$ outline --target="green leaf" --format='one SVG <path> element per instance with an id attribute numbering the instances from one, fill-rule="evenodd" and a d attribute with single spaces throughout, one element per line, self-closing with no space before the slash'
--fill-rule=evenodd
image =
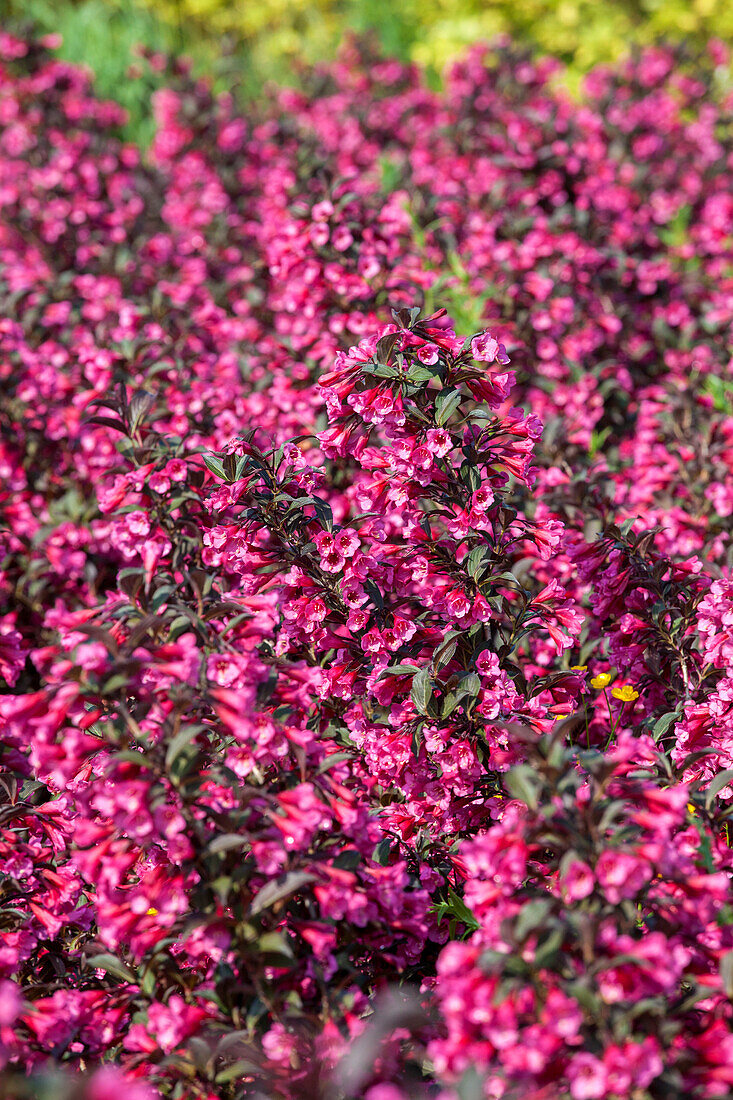
<path id="1" fill-rule="evenodd" d="M 485 1095 L 482 1076 L 476 1068 L 472 1066 L 464 1071 L 457 1086 L 457 1093 L 459 1100 L 481 1100 Z"/>
<path id="2" fill-rule="evenodd" d="M 184 726 L 169 743 L 166 753 L 166 767 L 171 768 L 176 759 L 184 748 L 191 742 L 194 737 L 202 731 L 205 727 L 199 724 L 188 726 Z"/>
<path id="3" fill-rule="evenodd" d="M 316 880 L 316 876 L 308 872 L 293 871 L 269 882 L 261 889 L 254 899 L 250 908 L 251 915 L 255 915 L 298 892 L 302 887 Z"/>
<path id="4" fill-rule="evenodd" d="M 136 976 L 129 967 L 114 955 L 110 953 L 101 953 L 87 957 L 86 962 L 88 966 L 97 969 L 102 969 L 113 977 L 125 982 L 132 983 L 136 982 Z"/>
<path id="5" fill-rule="evenodd" d="M 439 374 L 439 367 L 437 363 L 432 368 L 421 364 L 415 363 L 410 368 L 406 377 L 408 382 L 415 383 L 421 383 L 428 382 Z"/>
<path id="6" fill-rule="evenodd" d="M 716 796 L 722 789 L 730 784 L 733 780 L 733 769 L 726 769 L 716 775 L 709 785 L 706 791 L 705 805 L 708 810 L 712 807 L 712 804 Z"/>
<path id="7" fill-rule="evenodd" d="M 680 718 L 679 712 L 676 710 L 665 714 L 656 722 L 652 728 L 652 735 L 655 741 L 659 741 L 673 723 Z"/>
<path id="8" fill-rule="evenodd" d="M 319 765 L 317 770 L 318 774 L 322 774 L 338 764 L 353 759 L 353 753 L 349 752 L 336 752 L 324 758 Z"/>
<path id="9" fill-rule="evenodd" d="M 249 844 L 249 838 L 238 834 L 226 833 L 215 838 L 206 847 L 205 854 L 219 854 L 233 849 L 240 848 Z"/>
<path id="10" fill-rule="evenodd" d="M 441 717 L 447 718 L 458 706 L 465 699 L 475 699 L 479 694 L 481 687 L 481 682 L 479 676 L 473 672 L 464 675 L 456 687 L 446 695 L 443 705 Z"/>
<path id="11" fill-rule="evenodd" d="M 479 578 L 485 566 L 490 553 L 489 547 L 484 546 L 477 546 L 469 554 L 465 563 L 468 574 L 475 579 Z"/>
<path id="12" fill-rule="evenodd" d="M 437 671 L 444 667 L 450 662 L 454 655 L 457 647 L 460 631 L 451 631 L 446 636 L 443 641 L 436 649 L 433 655 L 433 668 Z"/>
<path id="13" fill-rule="evenodd" d="M 451 691 L 444 696 L 441 712 L 441 719 L 447 719 L 457 708 L 461 701 L 460 695 L 455 691 Z"/>
<path id="14" fill-rule="evenodd" d="M 435 418 L 437 424 L 442 426 L 447 422 L 452 414 L 457 408 L 461 402 L 462 396 L 458 390 L 443 390 L 437 396 L 435 402 L 435 407 L 436 411 Z"/>
<path id="15" fill-rule="evenodd" d="M 563 930 L 560 926 L 551 931 L 547 937 L 539 944 L 535 952 L 534 965 L 540 968 L 545 966 L 559 950 L 563 942 L 564 936 Z"/>
<path id="16" fill-rule="evenodd" d="M 462 481 L 471 492 L 475 492 L 480 487 L 481 481 L 480 472 L 474 464 L 468 461 L 464 461 L 461 465 L 459 473 Z"/>
<path id="17" fill-rule="evenodd" d="M 271 931 L 258 938 L 257 945 L 259 950 L 263 953 L 280 955 L 289 960 L 294 958 L 292 947 L 288 939 L 281 932 Z"/>
<path id="18" fill-rule="evenodd" d="M 383 838 L 375 847 L 372 858 L 381 866 L 387 866 L 390 858 L 393 842 L 391 838 Z"/>
<path id="19" fill-rule="evenodd" d="M 428 708 L 433 692 L 433 687 L 431 675 L 429 669 L 423 669 L 415 675 L 412 682 L 411 697 L 419 714 L 427 715 Z"/>
<path id="20" fill-rule="evenodd" d="M 211 473 L 216 477 L 225 482 L 226 478 L 223 464 L 220 458 L 213 455 L 204 455 L 204 463 Z"/>
<path id="21" fill-rule="evenodd" d="M 439 904 L 442 916 L 447 916 L 459 921 L 463 924 L 471 931 L 475 931 L 479 928 L 479 924 L 473 914 L 464 901 L 452 888 L 448 888 L 448 898 Z"/>
<path id="22" fill-rule="evenodd" d="M 317 497 L 312 500 L 317 517 L 326 531 L 331 532 L 333 529 L 333 516 L 331 507 L 326 500 Z"/>
<path id="23" fill-rule="evenodd" d="M 514 924 L 513 932 L 518 944 L 523 943 L 527 936 L 545 921 L 552 907 L 552 901 L 548 898 L 538 898 L 528 902 L 522 908 Z"/>
<path id="24" fill-rule="evenodd" d="M 245 1059 L 239 1059 L 219 1072 L 214 1079 L 216 1084 L 225 1084 L 234 1081 L 238 1078 L 255 1075 L 259 1072 L 259 1067 L 252 1061 Z"/>
<path id="25" fill-rule="evenodd" d="M 481 690 L 481 680 L 478 674 L 474 672 L 470 672 L 462 678 L 459 686 L 459 690 L 463 697 L 477 698 Z"/>
<path id="26" fill-rule="evenodd" d="M 379 680 L 389 675 L 394 676 L 409 675 L 413 676 L 421 671 L 420 667 L 409 663 L 403 663 L 392 665 L 383 670 L 380 674 Z"/>
<path id="27" fill-rule="evenodd" d="M 524 803 L 531 809 L 536 809 L 539 802 L 538 796 L 541 785 L 541 779 L 529 764 L 521 764 L 512 768 L 504 777 L 504 784 L 511 795 Z"/>
<path id="28" fill-rule="evenodd" d="M 333 860 L 333 866 L 343 870 L 354 871 L 359 867 L 362 861 L 361 853 L 357 850 L 352 848 L 347 848 L 339 853 Z"/>

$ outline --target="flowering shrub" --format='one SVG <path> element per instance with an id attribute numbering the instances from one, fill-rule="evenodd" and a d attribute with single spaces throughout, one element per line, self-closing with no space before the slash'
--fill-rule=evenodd
<path id="1" fill-rule="evenodd" d="M 507 48 L 469 54 L 435 94 L 412 68 L 348 52 L 305 93 L 281 92 L 246 120 L 173 61 L 154 104 L 159 124 L 149 160 L 115 138 L 121 109 L 95 99 L 84 72 L 50 59 L 44 43 L 0 37 L 0 345 L 2 489 L 0 655 L 0 1076 L 5 1094 L 196 1098 L 293 1097 L 726 1097 L 733 1086 L 733 956 L 729 832 L 733 787 L 733 597 L 729 546 L 733 424 L 727 335 L 733 311 L 730 259 L 730 96 L 715 89 L 724 54 L 714 42 L 693 79 L 658 49 L 619 70 L 593 73 L 582 109 L 547 86 L 551 69 Z"/>
<path id="2" fill-rule="evenodd" d="M 733 14 L 728 5 L 716 6 L 708 0 L 668 0 L 663 4 L 642 0 L 633 6 L 615 2 L 600 5 L 589 0 L 530 0 L 520 5 L 507 0 L 403 0 L 388 11 L 370 0 L 289 0 L 269 0 L 268 5 L 231 5 L 222 0 L 144 0 L 145 5 L 174 23 L 184 17 L 184 26 L 216 34 L 227 33 L 242 38 L 252 49 L 252 61 L 271 73 L 287 72 L 287 65 L 305 57 L 311 63 L 330 56 L 348 28 L 375 33 L 383 47 L 414 61 L 440 69 L 473 42 L 503 33 L 568 62 L 572 78 L 577 78 L 595 65 L 614 61 L 626 54 L 631 45 L 648 45 L 663 35 L 699 43 L 714 33 L 729 42 L 733 34 Z"/>

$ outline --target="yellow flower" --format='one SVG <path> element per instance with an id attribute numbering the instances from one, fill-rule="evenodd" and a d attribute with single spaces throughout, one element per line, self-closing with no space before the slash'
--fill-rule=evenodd
<path id="1" fill-rule="evenodd" d="M 559 721 L 559 720 L 563 720 L 568 718 L 571 715 L 567 714 L 562 714 L 554 716 L 556 717 L 554 718 Z"/>
<path id="2" fill-rule="evenodd" d="M 587 665 L 579 665 L 577 666 L 571 666 L 571 670 L 576 671 L 586 671 L 588 667 Z"/>
<path id="3" fill-rule="evenodd" d="M 158 910 L 156 908 L 152 907 L 147 910 L 147 914 L 146 915 L 154 916 L 158 914 Z"/>
<path id="4" fill-rule="evenodd" d="M 591 686 L 599 690 L 608 686 L 612 679 L 611 673 L 600 673 L 591 679 Z"/>
<path id="5" fill-rule="evenodd" d="M 611 692 L 612 696 L 624 702 L 631 702 L 639 697 L 639 693 L 630 685 L 623 685 L 623 686 L 613 688 Z"/>

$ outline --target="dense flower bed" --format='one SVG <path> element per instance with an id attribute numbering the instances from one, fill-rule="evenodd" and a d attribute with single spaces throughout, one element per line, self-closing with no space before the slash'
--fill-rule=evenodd
<path id="1" fill-rule="evenodd" d="M 467 55 L 438 94 L 400 64 L 349 52 L 302 93 L 284 91 L 248 119 L 171 63 L 150 159 L 113 138 L 121 111 L 94 98 L 86 73 L 53 60 L 43 44 L 0 37 L 1 672 L 0 721 L 0 1080 L 6 1095 L 106 1098 L 417 1097 L 725 1097 L 733 1090 L 733 905 L 729 835 L 733 771 L 733 416 L 729 333 L 733 315 L 731 98 L 718 43 L 683 76 L 675 55 L 654 49 L 619 70 L 593 72 L 582 108 L 547 86 L 552 70 L 503 44 Z"/>

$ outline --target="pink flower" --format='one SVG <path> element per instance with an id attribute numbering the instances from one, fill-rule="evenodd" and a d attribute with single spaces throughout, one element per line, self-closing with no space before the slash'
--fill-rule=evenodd
<path id="1" fill-rule="evenodd" d="M 424 344 L 417 348 L 416 354 L 419 360 L 426 365 L 433 365 L 438 362 L 439 354 L 439 350 L 437 346 L 433 344 Z"/>
<path id="2" fill-rule="evenodd" d="M 429 429 L 426 434 L 426 445 L 435 457 L 443 457 L 448 454 L 453 448 L 453 441 L 448 431 L 442 428 L 437 429 Z"/>
<path id="3" fill-rule="evenodd" d="M 607 1070 L 602 1061 L 590 1054 L 585 1052 L 574 1055 L 568 1066 L 568 1075 L 570 1082 L 570 1093 L 574 1100 L 599 1100 L 607 1096 Z"/>
<path id="4" fill-rule="evenodd" d="M 620 850 L 606 849 L 601 855 L 596 866 L 596 876 L 610 903 L 617 904 L 622 898 L 632 898 L 648 883 L 652 876 L 652 871 L 648 864 L 636 856 Z"/>
<path id="5" fill-rule="evenodd" d="M 471 340 L 471 351 L 475 360 L 490 363 L 497 361 L 504 365 L 508 364 L 510 360 L 507 355 L 504 345 L 500 343 L 487 331 L 475 337 Z"/>
<path id="6" fill-rule="evenodd" d="M 564 899 L 569 902 L 579 901 L 591 894 L 595 884 L 595 877 L 591 868 L 583 860 L 573 859 L 565 868 L 561 875 L 561 887 Z"/>
<path id="7" fill-rule="evenodd" d="M 358 549 L 360 542 L 359 538 L 355 531 L 347 528 L 343 528 L 335 535 L 334 540 L 337 550 L 347 559 L 352 558 Z"/>

